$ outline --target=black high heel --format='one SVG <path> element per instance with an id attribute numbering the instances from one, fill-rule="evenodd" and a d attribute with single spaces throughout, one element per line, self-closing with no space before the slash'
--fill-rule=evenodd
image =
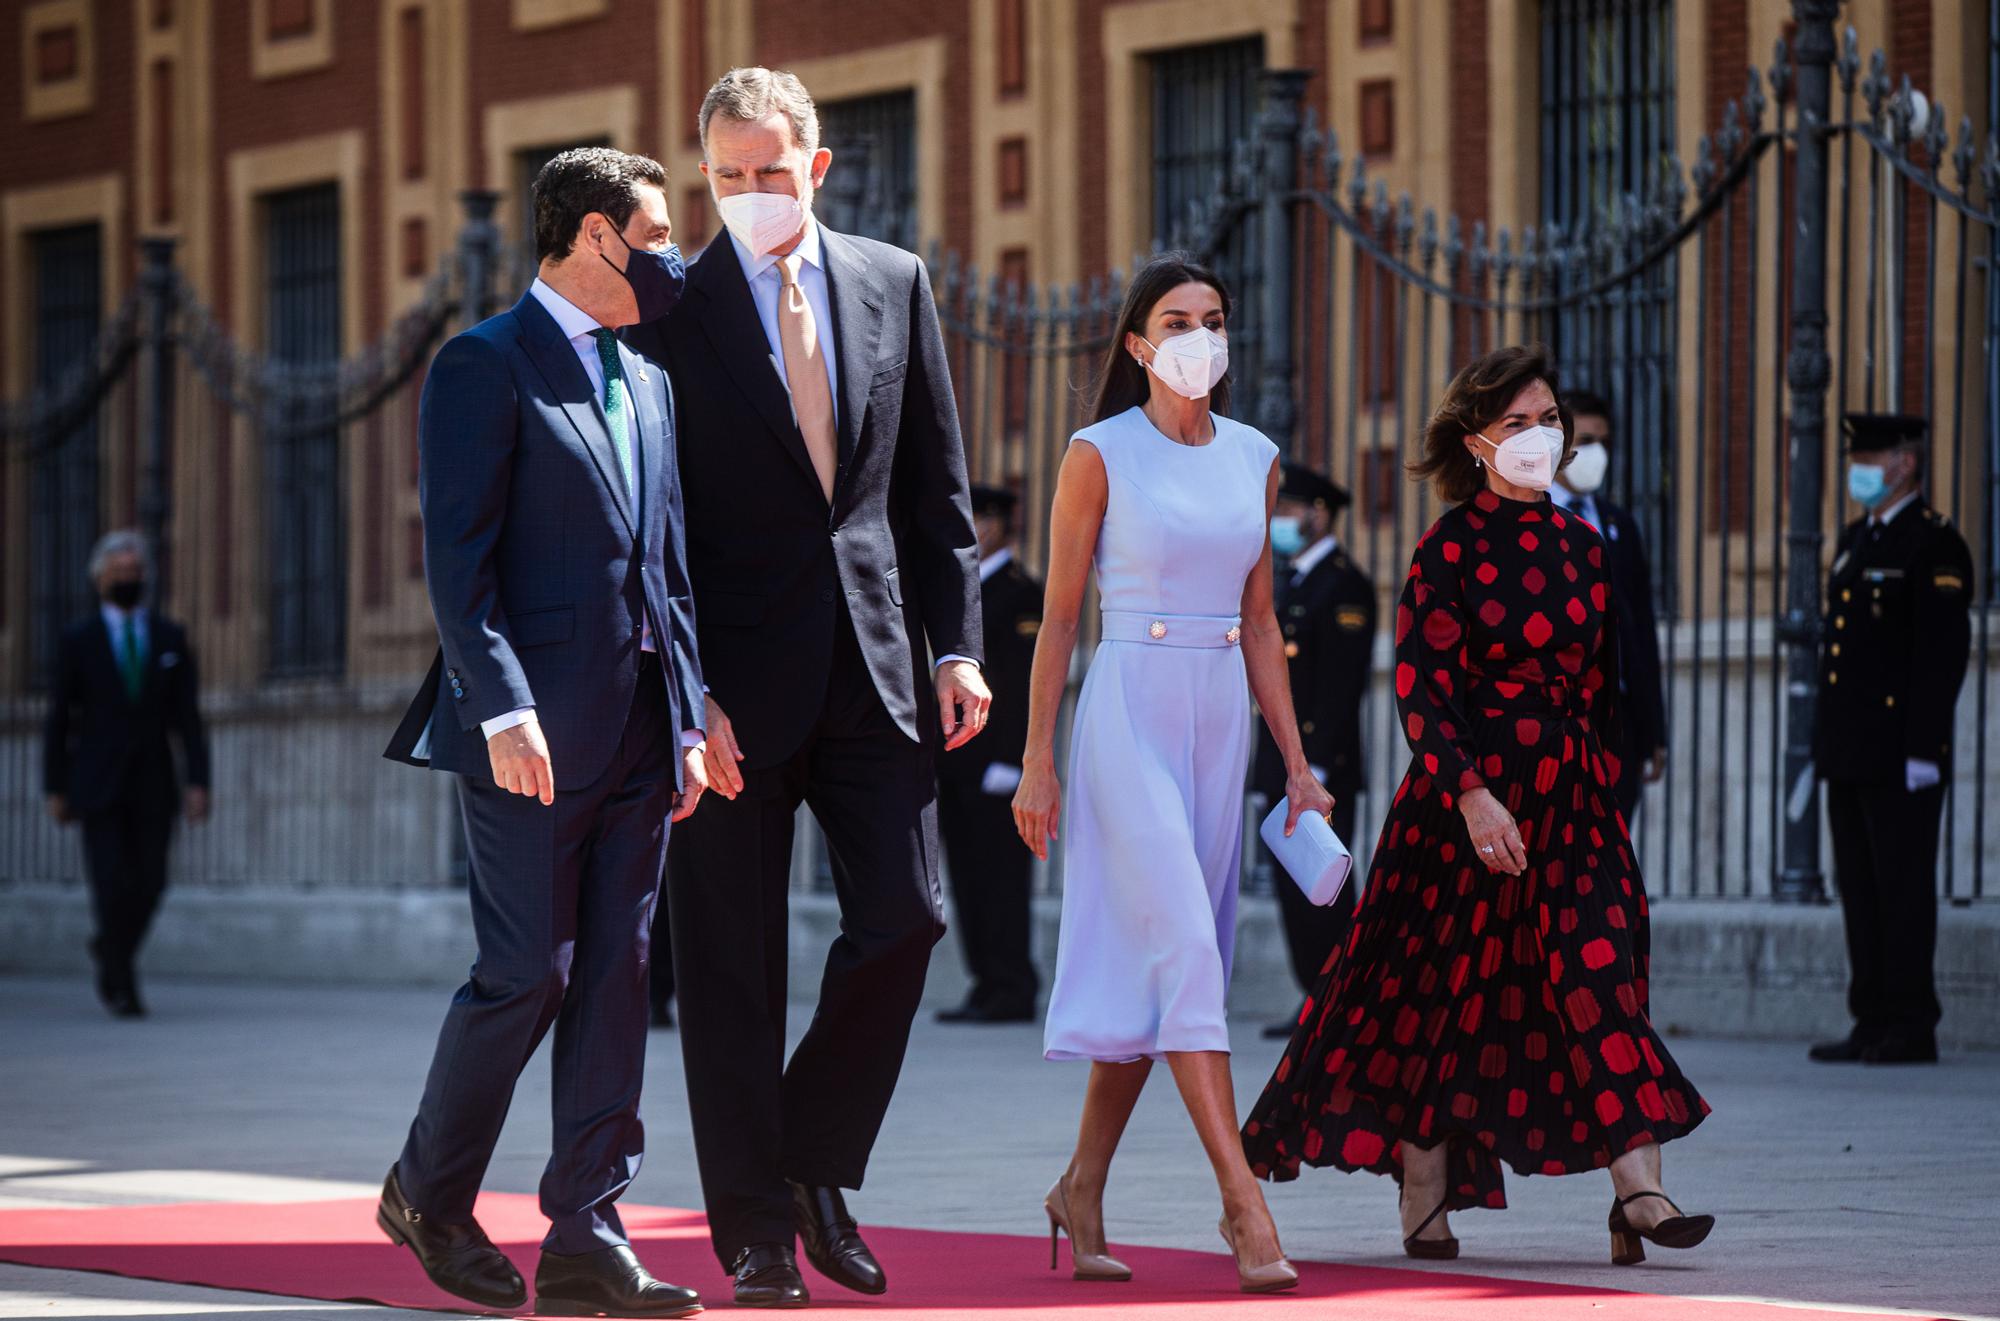
<path id="1" fill-rule="evenodd" d="M 1430 1260 L 1455 1260 L 1459 1254 L 1459 1243 L 1455 1236 L 1442 1239 L 1424 1239 L 1419 1237 L 1425 1228 L 1447 1210 L 1448 1200 L 1447 1195 L 1403 1242 L 1405 1253 L 1412 1258 Z"/>
<path id="2" fill-rule="evenodd" d="M 1704 1241 L 1714 1227 L 1715 1217 L 1707 1214 L 1688 1216 L 1662 1192 L 1646 1191 L 1615 1200 L 1608 1219 L 1613 1265 L 1632 1265 L 1644 1262 L 1645 1255 L 1641 1240 L 1672 1249 L 1690 1249 Z M 1625 1214 L 1625 1207 L 1635 1201 L 1649 1197 L 1662 1199 L 1675 1211 L 1674 1215 L 1649 1228 L 1643 1228 L 1631 1223 Z"/>

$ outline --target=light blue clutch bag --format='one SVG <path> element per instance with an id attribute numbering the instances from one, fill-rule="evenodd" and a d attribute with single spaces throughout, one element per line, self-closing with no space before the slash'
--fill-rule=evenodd
<path id="1" fill-rule="evenodd" d="M 1350 852 L 1323 816 L 1309 812 L 1301 815 L 1290 838 L 1283 833 L 1290 804 L 1282 797 L 1261 824 L 1259 836 L 1312 904 L 1323 907 L 1335 903 L 1353 866 Z"/>

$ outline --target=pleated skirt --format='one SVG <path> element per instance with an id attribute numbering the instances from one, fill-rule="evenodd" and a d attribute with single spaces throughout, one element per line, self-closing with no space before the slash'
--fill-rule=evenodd
<path id="1" fill-rule="evenodd" d="M 1307 1164 L 1401 1176 L 1399 1142 L 1449 1146 L 1450 1206 L 1505 1207 L 1503 1164 L 1522 1174 L 1560 1175 L 1601 1168 L 1631 1149 L 1684 1136 L 1710 1109 L 1676 1064 L 1648 1018 L 1649 933 L 1646 896 L 1625 825 L 1616 808 L 1606 760 L 1587 715 L 1530 688 L 1515 701 L 1473 710 L 1473 734 L 1487 786 L 1516 817 L 1530 860 L 1520 877 L 1488 872 L 1475 856 L 1461 815 L 1417 762 L 1405 776 L 1387 816 L 1349 938 L 1328 960 L 1282 1059 L 1242 1130 L 1246 1152 L 1259 1177 L 1289 1181 Z"/>

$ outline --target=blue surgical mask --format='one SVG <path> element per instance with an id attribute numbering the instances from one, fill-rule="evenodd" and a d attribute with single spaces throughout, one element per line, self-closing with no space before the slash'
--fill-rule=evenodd
<path id="1" fill-rule="evenodd" d="M 1848 478 L 1848 491 L 1850 498 L 1863 507 L 1871 511 L 1881 503 L 1887 493 L 1885 468 L 1879 464 L 1854 463 L 1849 465 Z"/>
<path id="2" fill-rule="evenodd" d="M 1271 544 L 1274 552 L 1281 557 L 1294 557 L 1305 547 L 1305 538 L 1301 520 L 1294 516 L 1274 516 L 1270 521 Z"/>
<path id="3" fill-rule="evenodd" d="M 628 263 L 621 273 L 634 290 L 640 324 L 655 321 L 668 315 L 678 303 L 685 281 L 684 261 L 677 243 L 660 252 L 634 249 L 618 234 L 619 240 L 628 248 Z"/>

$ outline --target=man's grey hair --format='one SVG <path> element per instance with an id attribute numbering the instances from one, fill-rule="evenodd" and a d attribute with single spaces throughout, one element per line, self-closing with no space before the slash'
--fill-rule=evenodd
<path id="1" fill-rule="evenodd" d="M 93 582 L 101 575 L 113 557 L 126 554 L 136 554 L 149 572 L 152 568 L 150 546 L 141 532 L 130 528 L 114 530 L 105 534 L 94 544 L 88 562 L 88 572 Z"/>
<path id="2" fill-rule="evenodd" d="M 818 150 L 820 142 L 820 124 L 811 95 L 795 75 L 758 66 L 732 68 L 716 81 L 705 95 L 699 113 L 699 134 L 706 156 L 710 122 L 717 112 L 742 122 L 758 122 L 776 111 L 783 113 L 790 124 L 793 139 L 809 157 Z"/>

